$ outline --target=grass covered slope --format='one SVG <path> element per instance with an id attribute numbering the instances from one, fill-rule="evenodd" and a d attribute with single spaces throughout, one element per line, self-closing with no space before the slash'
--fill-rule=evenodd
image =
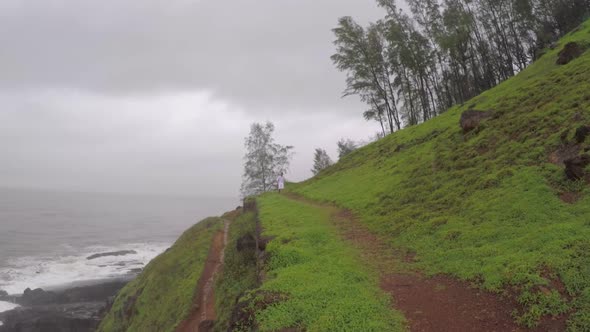
<path id="1" fill-rule="evenodd" d="M 264 231 L 263 236 L 273 238 L 266 248 L 269 260 L 266 264 L 266 278 L 260 290 L 273 294 L 278 294 L 279 301 L 258 311 L 256 317 L 260 331 L 278 331 L 284 328 L 295 328 L 306 331 L 403 331 L 403 318 L 391 310 L 386 296 L 380 292 L 376 276 L 369 274 L 359 258 L 359 253 L 342 241 L 330 220 L 333 210 L 289 199 L 276 194 L 267 194 L 257 199 L 260 223 Z"/>
<path id="2" fill-rule="evenodd" d="M 203 269 L 214 234 L 222 229 L 223 221 L 219 218 L 209 218 L 202 221 L 185 232 L 170 249 L 150 262 L 140 276 L 126 286 L 118 295 L 112 307 L 101 324 L 98 330 L 107 332 L 130 331 L 172 331 L 190 314 L 198 281 Z"/>
<path id="3" fill-rule="evenodd" d="M 523 324 L 534 325 L 541 316 L 571 313 L 569 325 L 572 330 L 590 329 L 590 187 L 582 182 L 572 182 L 566 179 L 563 167 L 549 162 L 551 154 L 572 142 L 575 129 L 581 125 L 590 125 L 590 51 L 565 66 L 556 65 L 557 54 L 566 43 L 574 41 L 584 45 L 590 45 L 590 22 L 586 22 L 581 28 L 565 37 L 558 46 L 517 76 L 461 106 L 454 108 L 427 123 L 398 132 L 353 153 L 315 178 L 293 186 L 291 190 L 311 199 L 332 202 L 355 211 L 373 231 L 388 236 L 394 245 L 416 253 L 417 266 L 431 274 L 444 273 L 476 281 L 489 290 L 516 292 L 527 311 L 515 314 Z M 464 135 L 458 123 L 461 113 L 469 109 L 494 112 L 493 117 L 483 122 L 478 130 Z M 565 192 L 579 198 L 573 205 L 563 202 L 559 196 Z M 565 291 L 558 292 L 556 279 L 563 281 Z M 589 138 L 580 150 L 590 147 Z"/>
<path id="4" fill-rule="evenodd" d="M 245 237 L 255 238 L 256 234 L 256 215 L 252 212 L 236 212 L 229 228 L 228 243 L 225 249 L 224 265 L 222 272 L 216 280 L 215 289 L 215 297 L 216 319 L 214 331 L 227 331 L 230 329 L 231 317 L 236 300 L 247 291 L 258 287 L 257 261 L 255 248 L 248 248 L 248 250 L 238 250 L 238 242 Z"/>

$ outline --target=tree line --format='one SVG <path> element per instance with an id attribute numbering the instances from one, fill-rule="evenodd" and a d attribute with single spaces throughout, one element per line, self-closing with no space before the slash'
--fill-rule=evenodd
<path id="1" fill-rule="evenodd" d="M 395 0 L 376 0 L 385 13 L 383 18 L 364 27 L 360 25 L 351 17 L 340 17 L 338 26 L 334 29 L 336 52 L 331 58 L 338 69 L 347 73 L 345 96 L 356 95 L 368 105 L 363 115 L 365 119 L 378 121 L 383 135 L 429 120 L 456 104 L 461 104 L 520 72 L 538 57 L 560 37 L 576 27 L 585 20 L 590 12 L 590 0 L 407 0 L 411 13 L 406 13 L 397 6 Z"/>
<path id="2" fill-rule="evenodd" d="M 249 135 L 245 138 L 244 145 L 246 152 L 244 156 L 244 169 L 241 193 L 243 197 L 254 196 L 276 189 L 278 175 L 288 172 L 291 160 L 293 156 L 293 146 L 277 144 L 274 137 L 275 125 L 271 122 L 251 124 Z M 312 172 L 315 176 L 333 164 L 332 160 L 324 149 L 316 148 L 314 156 Z M 355 142 L 349 139 L 342 139 L 337 143 L 338 151 L 338 156 L 340 159 L 349 154 L 367 142 Z"/>

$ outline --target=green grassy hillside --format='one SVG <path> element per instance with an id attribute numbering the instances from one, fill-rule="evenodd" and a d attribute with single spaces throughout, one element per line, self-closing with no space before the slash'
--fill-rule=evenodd
<path id="1" fill-rule="evenodd" d="M 247 291 L 258 287 L 257 262 L 255 248 L 248 248 L 248 250 L 238 250 L 237 244 L 240 238 L 247 237 L 254 238 L 256 235 L 256 215 L 252 212 L 246 212 L 244 213 L 236 212 L 236 216 L 230 224 L 228 238 L 228 243 L 225 249 L 224 265 L 221 273 L 216 280 L 215 289 L 215 293 L 216 321 L 214 331 L 226 332 L 230 328 L 231 318 L 236 300 Z"/>
<path id="2" fill-rule="evenodd" d="M 273 239 L 266 249 L 269 259 L 265 265 L 267 278 L 259 290 L 271 294 L 279 294 L 279 300 L 267 307 L 259 309 L 256 313 L 259 331 L 279 331 L 286 328 L 295 328 L 302 331 L 400 331 L 404 329 L 403 319 L 401 315 L 390 310 L 388 298 L 381 292 L 378 286 L 377 276 L 371 274 L 361 260 L 358 252 L 343 241 L 330 220 L 333 210 L 293 200 L 276 194 L 269 194 L 258 198 L 260 223 L 264 230 L 264 235 Z"/>
<path id="3" fill-rule="evenodd" d="M 139 277 L 127 285 L 118 295 L 112 307 L 101 324 L 98 330 L 107 332 L 130 331 L 173 331 L 189 315 L 193 302 L 198 280 L 202 272 L 214 234 L 224 226 L 221 218 L 210 218 L 202 221 L 185 232 L 172 247 L 149 263 Z"/>
<path id="4" fill-rule="evenodd" d="M 585 183 L 568 181 L 561 166 L 549 162 L 552 153 L 572 143 L 575 129 L 581 125 L 590 125 L 590 51 L 565 66 L 556 65 L 557 54 L 567 42 L 575 41 L 584 45 L 590 45 L 590 22 L 586 22 L 581 28 L 565 37 L 554 50 L 550 50 L 538 61 L 516 77 L 424 124 L 398 132 L 353 153 L 311 180 L 293 186 L 291 190 L 308 198 L 332 203 L 353 210 L 371 230 L 389 237 L 393 245 L 416 254 L 416 266 L 430 274 L 444 273 L 475 282 L 483 288 L 499 292 L 515 290 L 527 311 L 514 314 L 521 323 L 533 326 L 542 315 L 571 313 L 569 325 L 572 330 L 590 330 L 590 187 Z M 493 117 L 483 122 L 479 129 L 464 135 L 458 123 L 462 112 L 470 109 L 495 112 Z M 566 203 L 559 198 L 565 193 L 576 198 L 575 203 Z M 564 283 L 565 291 L 557 292 L 558 279 Z M 586 139 L 581 150 L 590 148 L 590 139 Z"/>

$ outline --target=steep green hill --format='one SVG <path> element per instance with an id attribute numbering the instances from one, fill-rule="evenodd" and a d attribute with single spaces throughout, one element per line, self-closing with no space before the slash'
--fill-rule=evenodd
<path id="1" fill-rule="evenodd" d="M 245 203 L 245 213 L 236 210 L 232 215 L 224 267 L 215 284 L 216 314 L 215 331 L 401 331 L 411 327 L 411 319 L 404 319 L 396 306 L 396 292 L 383 289 L 379 273 L 407 273 L 414 276 L 442 274 L 470 282 L 477 286 L 518 300 L 520 307 L 508 300 L 500 303 L 523 309 L 512 314 L 520 324 L 533 327 L 544 317 L 567 317 L 570 331 L 590 331 L 590 166 L 579 169 L 586 177 L 574 182 L 566 176 L 564 161 L 590 152 L 590 136 L 583 143 L 576 133 L 578 128 L 590 125 L 590 51 L 563 65 L 556 65 L 558 54 L 572 41 L 582 50 L 590 46 L 590 21 L 568 36 L 522 73 L 463 105 L 454 108 L 427 123 L 403 130 L 352 153 L 314 178 L 302 183 L 290 185 L 286 194 L 266 194 Z M 138 278 L 122 290 L 101 326 L 99 331 L 172 331 L 188 316 L 213 236 L 223 226 L 220 218 L 210 218 L 188 230 L 171 249 L 154 260 Z M 353 240 L 361 228 L 380 242 L 375 246 L 390 256 L 375 258 Z M 468 110 L 486 112 L 487 116 L 469 131 L 459 126 L 461 116 Z M 343 220 L 350 222 L 353 239 L 347 238 Z M 373 260 L 387 264 L 375 266 Z M 370 236 L 357 241 L 372 241 Z M 507 321 L 512 324 L 508 308 Z M 384 238 L 390 246 L 381 244 Z"/>
<path id="2" fill-rule="evenodd" d="M 393 245 L 415 255 L 416 266 L 430 274 L 442 273 L 475 282 L 484 288 L 499 292 L 517 292 L 519 302 L 528 309 L 515 315 L 521 323 L 533 326 L 541 316 L 571 313 L 569 325 L 572 330 L 590 330 L 590 188 L 585 180 L 571 181 L 565 176 L 562 155 L 581 155 L 590 148 L 590 137 L 579 146 L 574 139 L 576 129 L 582 125 L 590 125 L 590 52 L 564 65 L 556 65 L 558 54 L 568 42 L 576 42 L 584 48 L 590 45 L 590 21 L 586 23 L 561 40 L 555 49 L 549 51 L 537 62 L 515 77 L 426 123 L 400 131 L 353 153 L 311 180 L 293 186 L 291 190 L 313 200 L 331 202 L 355 212 L 372 231 L 387 236 Z M 471 132 L 464 133 L 459 124 L 461 114 L 468 110 L 491 111 L 492 115 Z M 560 282 L 566 288 L 560 293 Z"/>
<path id="3" fill-rule="evenodd" d="M 203 270 L 214 234 L 222 229 L 223 221 L 219 218 L 209 218 L 200 222 L 185 232 L 172 247 L 149 263 L 139 277 L 122 289 L 97 331 L 113 332 L 124 331 L 175 331 L 176 327 L 188 316 L 192 308 L 198 281 Z"/>

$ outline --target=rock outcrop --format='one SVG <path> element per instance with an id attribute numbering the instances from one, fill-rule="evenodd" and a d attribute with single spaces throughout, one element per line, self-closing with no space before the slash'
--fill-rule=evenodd
<path id="1" fill-rule="evenodd" d="M 45 305 L 58 303 L 58 296 L 53 292 L 49 292 L 39 288 L 32 290 L 29 288 L 27 288 L 21 297 L 17 299 L 17 304 L 24 306 L 41 306 Z"/>
<path id="2" fill-rule="evenodd" d="M 68 331 L 85 332 L 95 331 L 102 318 L 106 312 L 105 308 L 112 304 L 112 299 L 129 280 L 121 280 L 74 288 L 53 292 L 38 288 L 33 290 L 27 288 L 21 297 L 9 297 L 22 307 L 9 311 L 0 313 L 0 320 L 3 324 L 0 328 L 0 332 L 11 332 L 15 331 L 22 332 Z M 3 291 L 0 295 L 8 299 L 7 293 Z"/>
<path id="3" fill-rule="evenodd" d="M 460 125 L 464 133 L 467 133 L 479 127 L 481 122 L 485 119 L 492 117 L 492 112 L 488 111 L 483 111 L 469 110 L 462 113 L 460 121 Z"/>
<path id="4" fill-rule="evenodd" d="M 88 257 L 87 256 L 87 260 L 91 260 L 103 257 L 114 256 L 122 256 L 134 254 L 137 254 L 137 252 L 133 250 L 121 250 L 123 251 L 109 252 L 101 253 L 92 255 Z"/>
<path id="5" fill-rule="evenodd" d="M 576 42 L 571 42 L 566 44 L 562 50 L 558 54 L 558 58 L 556 63 L 559 65 L 565 65 L 577 58 L 583 54 L 586 49 Z"/>
<path id="6" fill-rule="evenodd" d="M 565 172 L 568 178 L 573 181 L 581 180 L 586 177 L 586 172 L 585 168 L 590 164 L 590 155 L 584 154 L 586 155 L 582 155 L 566 160 L 564 163 L 566 167 Z"/>
<path id="7" fill-rule="evenodd" d="M 101 318 L 98 314 L 104 305 L 101 303 L 80 303 L 78 304 L 68 304 L 56 306 L 43 306 L 27 308 L 20 308 L 0 314 L 0 320 L 4 323 L 0 328 L 0 332 L 10 332 L 14 331 L 23 332 L 42 332 L 49 331 L 72 332 L 91 332 L 96 330 Z"/>

